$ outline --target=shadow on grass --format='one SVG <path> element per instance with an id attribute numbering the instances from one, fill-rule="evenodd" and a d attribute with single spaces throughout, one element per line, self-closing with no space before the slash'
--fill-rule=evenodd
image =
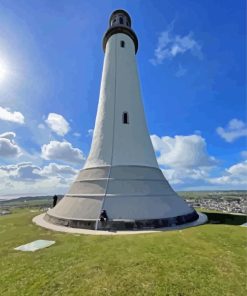
<path id="1" fill-rule="evenodd" d="M 222 213 L 202 212 L 202 213 L 206 214 L 208 218 L 208 223 L 211 224 L 220 224 L 235 225 L 239 225 L 243 224 L 247 222 L 247 217 L 246 215 L 242 215 L 223 213 Z"/>

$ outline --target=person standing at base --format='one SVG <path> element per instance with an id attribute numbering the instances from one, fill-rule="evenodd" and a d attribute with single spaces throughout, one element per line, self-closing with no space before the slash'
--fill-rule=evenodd
<path id="1" fill-rule="evenodd" d="M 57 199 L 58 199 L 57 195 L 54 195 L 53 198 L 53 207 L 55 207 L 57 203 Z"/>
<path id="2" fill-rule="evenodd" d="M 108 219 L 108 214 L 107 216 L 106 210 L 102 210 L 101 212 L 100 219 L 101 222 L 105 222 L 106 223 Z"/>

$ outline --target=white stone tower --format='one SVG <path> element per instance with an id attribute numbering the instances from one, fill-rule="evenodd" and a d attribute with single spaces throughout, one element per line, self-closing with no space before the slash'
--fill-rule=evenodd
<path id="1" fill-rule="evenodd" d="M 135 55 L 138 49 L 138 39 L 131 27 L 131 18 L 125 10 L 116 10 L 111 15 L 108 29 L 103 38 L 103 47 L 105 54 L 96 121 L 90 153 L 84 167 L 64 198 L 52 209 L 47 212 L 45 219 L 51 223 L 73 227 L 95 229 L 137 229 L 166 227 L 188 223 L 198 219 L 198 214 L 181 198 L 175 193 L 159 169 L 147 127 L 142 103 Z M 106 211 L 108 218 L 106 223 L 98 222 L 102 210 Z"/>

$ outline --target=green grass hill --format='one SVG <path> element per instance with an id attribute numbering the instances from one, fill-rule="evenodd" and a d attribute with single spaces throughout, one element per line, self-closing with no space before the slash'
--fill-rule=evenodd
<path id="1" fill-rule="evenodd" d="M 119 296 L 124 295 L 133 296 L 142 295 L 183 296 L 202 295 L 237 296 L 246 295 L 247 254 L 246 249 L 246 228 L 234 225 L 210 224 L 178 231 L 160 232 L 149 234 L 145 234 L 118 236 L 100 236 L 76 235 L 53 232 L 32 224 L 32 217 L 40 213 L 27 209 L 15 210 L 13 214 L 0 217 L 0 295 L 4 296 L 39 295 L 93 296 L 102 295 Z M 56 240 L 56 244 L 48 248 L 34 252 L 24 252 L 16 251 L 12 248 L 38 239 Z"/>

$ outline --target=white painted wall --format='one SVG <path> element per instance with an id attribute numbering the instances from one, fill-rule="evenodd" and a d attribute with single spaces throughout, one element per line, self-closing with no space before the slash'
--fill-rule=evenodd
<path id="1" fill-rule="evenodd" d="M 141 98 L 137 67 L 135 57 L 135 51 L 134 44 L 131 38 L 125 34 L 119 33 L 110 37 L 106 46 L 101 84 L 99 101 L 93 138 L 90 152 L 84 168 L 103 166 L 110 165 L 114 166 L 119 165 L 141 165 L 153 167 L 158 167 L 157 162 L 146 124 L 143 106 Z M 122 116 L 123 112 L 128 112 L 129 116 L 129 124 L 122 124 Z M 122 40 L 126 43 L 124 49 L 119 45 Z"/>

